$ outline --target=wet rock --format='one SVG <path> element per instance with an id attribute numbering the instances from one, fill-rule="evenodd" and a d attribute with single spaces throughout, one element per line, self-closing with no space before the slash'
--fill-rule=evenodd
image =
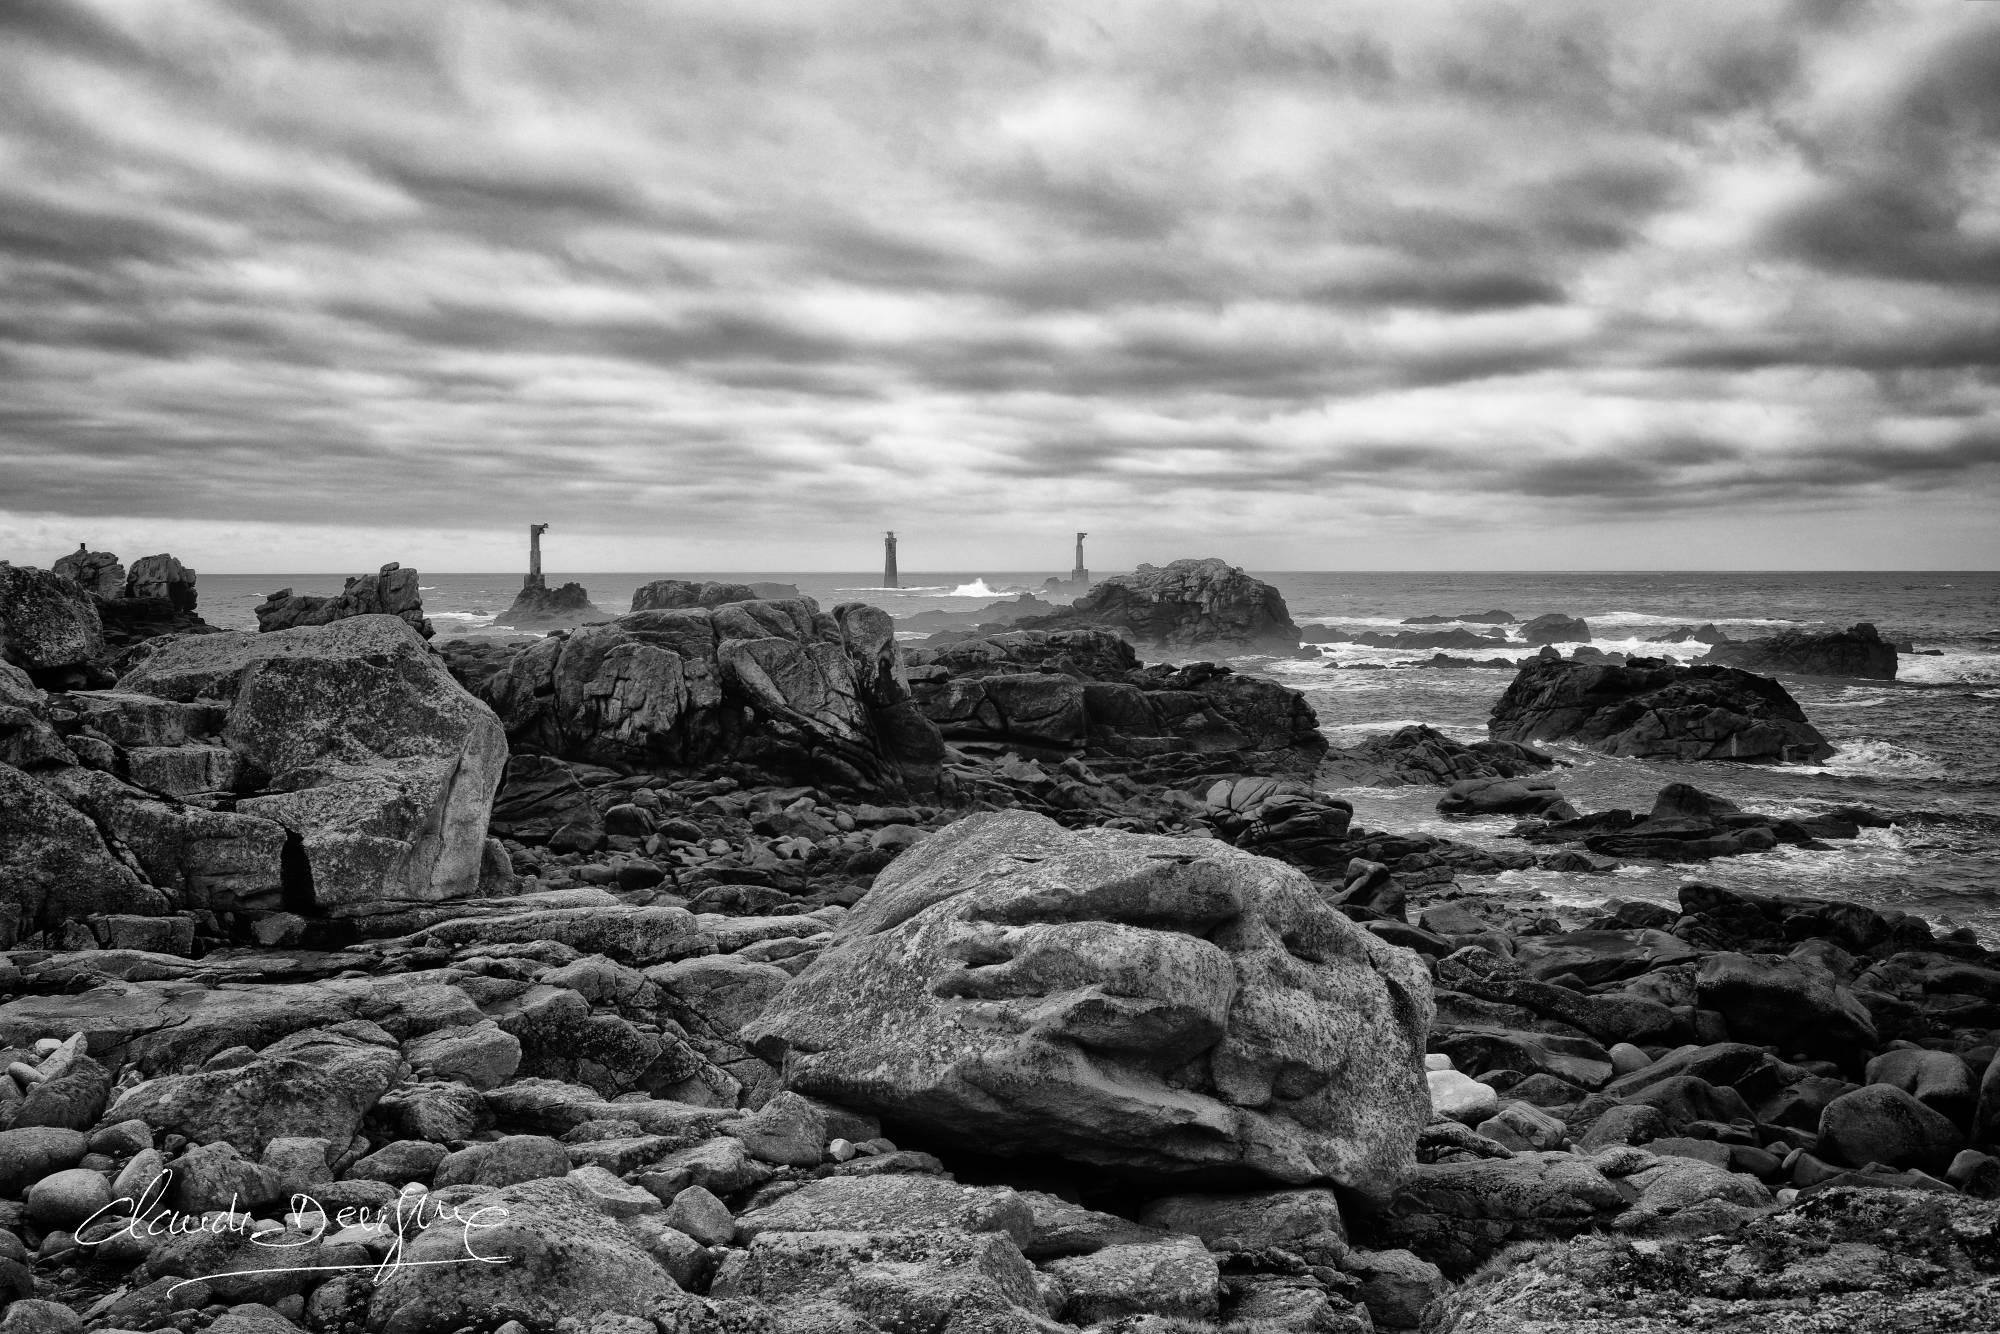
<path id="1" fill-rule="evenodd" d="M 1058 630 L 1090 626 L 1111 626 L 1127 632 L 1138 643 L 1179 650 L 1214 644 L 1288 652 L 1299 645 L 1299 632 L 1278 590 L 1217 558 L 1176 560 L 1161 568 L 1141 563 L 1136 573 L 1100 580 L 1063 612 L 1017 622 L 1024 629 Z"/>
<path id="2" fill-rule="evenodd" d="M 1523 641 L 1532 645 L 1567 643 L 1587 643 L 1593 637 L 1584 619 L 1571 617 L 1561 613 L 1546 613 L 1528 620 L 1520 628 Z"/>
<path id="3" fill-rule="evenodd" d="M 1859 623 L 1844 631 L 1824 632 L 1786 630 L 1765 638 L 1716 644 L 1709 650 L 1706 660 L 1756 672 L 1894 680 L 1897 672 L 1897 648 L 1881 638 L 1874 624 Z"/>
<path id="4" fill-rule="evenodd" d="M 1616 755 L 1696 761 L 1714 759 L 1818 763 L 1834 750 L 1808 722 L 1799 706 L 1777 682 L 1733 668 L 1702 665 L 1681 668 L 1653 659 L 1634 659 L 1623 665 L 1598 665 L 1546 660 L 1527 661 L 1496 705 L 1488 726 L 1492 738 L 1511 741 L 1566 740 Z"/>

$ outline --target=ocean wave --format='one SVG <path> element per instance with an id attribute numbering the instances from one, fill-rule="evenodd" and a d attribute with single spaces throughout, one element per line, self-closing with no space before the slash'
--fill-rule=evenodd
<path id="1" fill-rule="evenodd" d="M 1829 775 L 1839 777 L 1869 777 L 1884 776 L 1908 779 L 1936 779 L 1948 776 L 1948 769 L 1934 758 L 1904 746 L 1874 738 L 1861 738 L 1842 743 L 1838 752 L 1821 766 L 1805 766 L 1788 772 Z"/>
<path id="2" fill-rule="evenodd" d="M 892 588 L 885 586 L 846 586 L 835 588 L 835 592 L 870 593 L 937 594 L 949 594 L 951 590 L 950 586 L 900 586 Z"/>
<path id="3" fill-rule="evenodd" d="M 1711 624 L 1719 626 L 1801 626 L 1809 622 L 1780 618 L 1730 617 L 1691 611 L 1668 613 L 1653 613 L 1623 610 L 1581 612 L 1580 618 L 1592 625 L 1660 625 L 1665 626 Z"/>
<path id="4" fill-rule="evenodd" d="M 1901 655 L 1898 661 L 1898 678 L 1905 682 L 1917 684 L 2000 684 L 2000 653 L 1948 652 L 1938 657 Z"/>
<path id="5" fill-rule="evenodd" d="M 462 612 L 450 611 L 435 611 L 427 610 L 425 614 L 430 620 L 448 620 L 474 625 L 490 625 L 497 617 L 497 613 Z"/>
<path id="6" fill-rule="evenodd" d="M 945 596 L 960 597 L 974 597 L 995 598 L 1007 596 L 1011 589 L 996 589 L 987 585 L 981 576 L 968 583 L 959 585 L 951 589 Z"/>

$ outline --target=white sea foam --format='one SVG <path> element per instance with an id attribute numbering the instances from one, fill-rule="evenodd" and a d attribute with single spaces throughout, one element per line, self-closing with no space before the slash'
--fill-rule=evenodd
<path id="1" fill-rule="evenodd" d="M 959 585 L 951 589 L 945 596 L 960 597 L 974 597 L 995 598 L 1007 595 L 1008 589 L 995 589 L 987 585 L 981 576 L 968 583 Z"/>
<path id="2" fill-rule="evenodd" d="M 1947 652 L 1942 656 L 1900 655 L 1898 661 L 1898 678 L 1905 682 L 1917 684 L 2000 684 L 2000 653 Z"/>
<path id="3" fill-rule="evenodd" d="M 1918 751 L 1880 739 L 1860 738 L 1841 743 L 1839 751 L 1822 766 L 1803 767 L 1789 772 L 1843 776 L 1890 776 L 1909 779 L 1935 779 L 1947 776 L 1948 769 L 1935 759 Z"/>
<path id="4" fill-rule="evenodd" d="M 493 623 L 498 613 L 457 612 L 453 611 L 426 611 L 428 619 L 461 622 L 468 625 L 487 625 Z"/>

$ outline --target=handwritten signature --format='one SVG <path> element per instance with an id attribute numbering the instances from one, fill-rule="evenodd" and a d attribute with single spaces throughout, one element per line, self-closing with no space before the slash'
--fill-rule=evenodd
<path id="1" fill-rule="evenodd" d="M 137 1196 L 118 1197 L 92 1214 L 75 1230 L 79 1245 L 100 1246 L 123 1236 L 138 1240 L 205 1233 L 246 1235 L 251 1244 L 283 1251 L 320 1242 L 331 1226 L 337 1233 L 357 1227 L 388 1244 L 383 1259 L 364 1264 L 278 1266 L 231 1270 L 181 1280 L 168 1290 L 217 1278 L 259 1274 L 373 1270 L 377 1279 L 407 1267 L 478 1264 L 509 1265 L 513 1258 L 480 1254 L 473 1245 L 475 1232 L 504 1225 L 507 1209 L 492 1204 L 467 1211 L 406 1188 L 393 1202 L 380 1206 L 350 1206 L 330 1213 L 312 1195 L 294 1193 L 288 1211 L 297 1227 L 260 1226 L 239 1209 L 234 1193 L 228 1210 L 210 1215 L 176 1214 L 163 1204 L 174 1171 L 169 1167 L 155 1176 Z M 460 1226 L 465 1256 L 412 1260 L 404 1254 L 406 1241 L 441 1223 Z M 100 1236 L 86 1236 L 97 1220 L 123 1218 L 122 1225 Z M 289 1241 L 272 1239 L 300 1234 Z"/>

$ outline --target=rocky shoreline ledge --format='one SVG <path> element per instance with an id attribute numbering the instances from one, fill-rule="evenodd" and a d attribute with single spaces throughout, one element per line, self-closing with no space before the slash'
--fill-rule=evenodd
<path id="1" fill-rule="evenodd" d="M 1645 821 L 1558 808 L 1559 766 L 1530 739 L 1778 761 L 1817 737 L 1782 690 L 1738 669 L 1529 662 L 1477 747 L 1419 728 L 1332 753 L 1298 693 L 1209 664 L 1144 665 L 1128 634 L 1090 624 L 1010 628 L 903 651 L 879 610 L 668 587 L 647 610 L 535 641 L 425 641 L 407 615 L 363 614 L 263 633 L 173 634 L 109 656 L 90 596 L 11 576 L 0 665 L 0 1066 L 0 1331 L 905 1334 L 1437 1331 L 1791 1329 L 1966 1331 L 2000 1325 L 2000 959 L 1970 934 L 1848 903 L 1745 894 L 1687 879 L 1674 905 L 1611 900 L 1587 910 L 1459 882 L 1510 868 L 1603 869 L 1590 839 L 1619 836 L 1624 856 L 1778 827 L 1671 790 Z M 1363 828 L 1323 783 L 1430 783 L 1445 803 L 1525 802 L 1518 852 Z M 1253 589 L 1246 610 L 1204 604 L 1135 607 L 1129 591 L 1099 599 L 1173 642 L 1208 622 L 1257 638 L 1286 613 Z"/>

